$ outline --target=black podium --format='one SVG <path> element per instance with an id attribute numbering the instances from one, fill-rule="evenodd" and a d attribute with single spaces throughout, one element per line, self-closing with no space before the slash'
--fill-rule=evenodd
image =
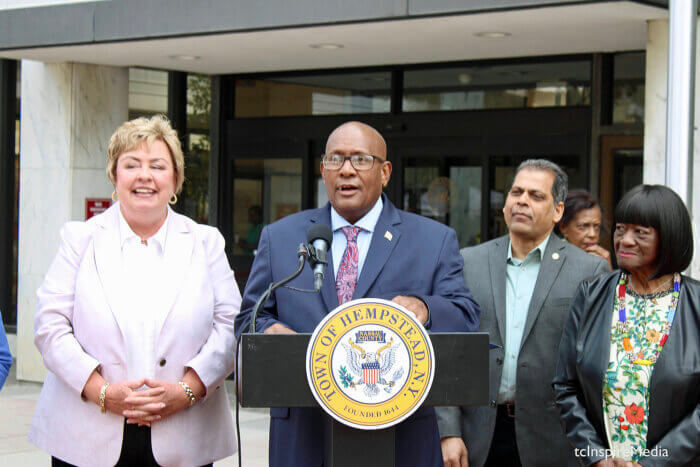
<path id="1" fill-rule="evenodd" d="M 305 368 L 305 360 L 310 334 L 283 335 L 243 334 L 239 350 L 240 362 L 238 384 L 241 406 L 247 407 L 319 407 L 308 386 Z M 424 405 L 433 406 L 463 406 L 488 404 L 488 367 L 489 337 L 487 333 L 437 333 L 430 335 L 435 354 L 435 373 L 433 383 Z M 374 466 L 391 467 L 395 466 L 394 439 L 394 427 L 380 430 L 360 430 L 343 425 L 326 414 L 325 465 L 336 467 L 370 467 Z M 373 456 L 366 456 L 369 448 Z"/>

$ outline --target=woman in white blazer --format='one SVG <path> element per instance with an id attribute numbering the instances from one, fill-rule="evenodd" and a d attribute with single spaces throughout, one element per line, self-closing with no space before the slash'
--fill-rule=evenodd
<path id="1" fill-rule="evenodd" d="M 34 342 L 42 354 L 48 372 L 29 433 L 29 440 L 52 456 L 52 465 L 105 466 L 111 465 L 168 466 L 202 466 L 235 453 L 235 435 L 224 381 L 234 368 L 234 319 L 239 310 L 241 297 L 224 252 L 224 239 L 215 228 L 202 225 L 172 211 L 167 205 L 176 201 L 184 180 L 184 159 L 177 135 L 165 118 L 158 116 L 127 121 L 113 134 L 108 148 L 107 175 L 115 187 L 113 198 L 118 201 L 107 211 L 85 222 L 69 222 L 62 228 L 60 248 L 39 290 Z"/>

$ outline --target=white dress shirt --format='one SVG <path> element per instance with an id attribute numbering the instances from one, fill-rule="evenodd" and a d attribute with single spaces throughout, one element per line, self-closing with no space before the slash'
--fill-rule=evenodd
<path id="1" fill-rule="evenodd" d="M 371 241 L 372 235 L 383 208 L 383 202 L 380 196 L 372 209 L 354 224 L 351 224 L 345 219 L 337 213 L 335 209 L 331 206 L 331 228 L 333 232 L 332 250 L 332 254 L 334 273 L 334 277 L 337 277 L 339 266 L 342 260 L 347 244 L 347 239 L 341 228 L 347 226 L 360 227 L 362 230 L 358 233 L 357 242 L 359 252 L 358 263 L 358 271 L 357 278 L 359 279 L 369 248 Z"/>
<path id="2" fill-rule="evenodd" d="M 152 451 L 160 465 L 172 467 L 201 466 L 232 455 L 236 452 L 235 432 L 224 381 L 235 365 L 233 350 L 236 342 L 234 322 L 241 303 L 241 297 L 226 256 L 224 238 L 215 227 L 198 224 L 168 208 L 167 225 L 142 247 L 138 238 L 130 239 L 131 233 L 119 215 L 120 205 L 118 201 L 104 212 L 85 222 L 67 222 L 62 229 L 59 249 L 37 294 L 37 310 L 35 318 L 35 343 L 48 370 L 28 435 L 30 441 L 49 454 L 73 465 L 99 467 L 116 465 L 121 452 L 124 417 L 108 412 L 103 415 L 95 404 L 85 402 L 80 396 L 92 372 L 98 368 L 106 381 L 115 383 L 147 375 L 153 367 L 153 351 L 147 351 L 145 346 L 155 344 L 155 380 L 173 382 L 182 380 L 185 369 L 192 367 L 207 388 L 205 400 L 155 423 L 151 432 Z M 146 332 L 138 328 L 136 320 L 143 320 L 150 329 Z"/>
<path id="3" fill-rule="evenodd" d="M 127 376 L 130 381 L 145 378 L 154 378 L 156 361 L 155 344 L 157 333 L 156 324 L 159 314 L 166 312 L 162 299 L 166 285 L 165 280 L 163 256 L 169 216 L 155 235 L 148 239 L 146 244 L 141 244 L 141 238 L 133 232 L 119 210 L 120 228 L 120 240 L 123 263 L 124 283 L 127 287 L 125 301 L 129 306 L 121 311 L 129 314 L 128 318 L 123 320 L 126 349 Z"/>

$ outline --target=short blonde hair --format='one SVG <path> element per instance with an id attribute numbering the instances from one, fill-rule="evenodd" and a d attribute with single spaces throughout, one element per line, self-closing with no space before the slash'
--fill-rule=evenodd
<path id="1" fill-rule="evenodd" d="M 168 119 L 163 115 L 158 114 L 149 118 L 141 117 L 123 123 L 115 132 L 110 139 L 108 149 L 106 172 L 111 183 L 116 187 L 116 169 L 119 156 L 125 152 L 131 151 L 145 142 L 149 148 L 154 141 L 161 140 L 168 146 L 172 160 L 175 173 L 175 193 L 180 194 L 185 178 L 184 173 L 185 165 L 184 156 L 177 133 L 172 127 Z"/>

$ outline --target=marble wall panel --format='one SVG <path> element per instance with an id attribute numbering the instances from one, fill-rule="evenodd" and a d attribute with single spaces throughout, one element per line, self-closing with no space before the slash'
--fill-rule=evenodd
<path id="1" fill-rule="evenodd" d="M 19 244 L 18 269 L 20 274 L 24 273 L 33 274 L 44 274 L 57 250 L 59 242 L 58 235 L 61 226 L 70 219 L 71 174 L 69 169 L 59 168 L 38 169 L 34 168 L 25 169 L 21 167 L 20 172 L 20 210 L 18 240 Z"/>
<path id="2" fill-rule="evenodd" d="M 110 198 L 113 188 L 106 175 L 104 167 L 95 169 L 85 169 L 79 168 L 73 169 L 72 173 L 73 179 L 72 188 L 71 219 L 76 220 L 83 220 L 85 213 L 85 198 Z"/>
<path id="3" fill-rule="evenodd" d="M 128 100 L 123 97 L 128 95 L 128 69 L 112 67 L 81 64 L 73 64 L 73 88 L 75 92 L 73 98 L 72 145 L 73 167 L 82 169 L 87 168 L 105 168 L 109 139 L 114 132 L 128 117 Z"/>
<path id="4" fill-rule="evenodd" d="M 21 102 L 20 151 L 22 168 L 69 167 L 71 158 L 70 149 L 72 102 L 71 96 L 72 78 L 72 64 L 45 64 L 37 61 L 23 60 L 21 66 Z"/>
<path id="5" fill-rule="evenodd" d="M 22 66 L 20 157 L 20 178 L 17 366 L 19 379 L 42 381 L 45 374 L 42 360 L 33 343 L 33 321 L 36 304 L 36 291 L 58 249 L 60 228 L 68 220 L 84 220 L 86 197 L 108 197 L 113 190 L 105 175 L 106 152 L 109 139 L 114 131 L 128 116 L 128 69 L 73 63 L 48 64 L 32 61 L 23 61 Z"/>
<path id="6" fill-rule="evenodd" d="M 18 276 L 18 302 L 17 331 L 17 380 L 42 382 L 46 373 L 42 357 L 33 342 L 34 336 L 33 322 L 36 305 L 36 291 L 43 281 L 44 274 L 33 274 L 20 272 Z"/>

